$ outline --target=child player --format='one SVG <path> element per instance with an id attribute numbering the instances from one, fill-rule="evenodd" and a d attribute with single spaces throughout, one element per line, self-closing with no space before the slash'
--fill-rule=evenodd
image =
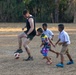
<path id="1" fill-rule="evenodd" d="M 38 36 L 41 36 L 41 41 L 42 41 L 42 44 L 39 46 L 42 47 L 42 49 L 41 52 L 46 60 L 47 59 L 47 64 L 51 64 L 52 62 L 51 59 L 48 57 L 48 52 L 50 48 L 50 42 L 49 42 L 49 38 L 47 37 L 47 35 L 43 34 L 43 31 L 42 28 L 39 28 L 37 29 L 37 34 Z M 54 46 L 53 43 L 51 42 L 52 45 Z M 43 47 L 42 46 L 43 46 Z"/>
<path id="2" fill-rule="evenodd" d="M 74 64 L 74 62 L 71 57 L 69 53 L 68 46 L 70 43 L 70 38 L 67 32 L 64 31 L 64 25 L 63 24 L 59 24 L 58 27 L 58 29 L 60 33 L 59 34 L 59 38 L 55 45 L 56 46 L 58 44 L 62 46 L 61 53 L 60 51 L 61 62 L 55 66 L 60 67 L 64 67 L 64 56 L 62 55 L 66 54 L 70 61 L 67 63 L 67 65 Z"/>
<path id="3" fill-rule="evenodd" d="M 50 43 L 52 39 L 53 41 L 54 34 L 50 29 L 49 31 L 48 27 L 47 23 L 43 23 L 42 25 L 43 31 L 44 29 L 43 33 L 48 36 Z M 56 54 L 56 57 L 60 56 L 58 55 L 60 54 L 56 52 L 50 48 L 50 50 L 48 50 Z"/>

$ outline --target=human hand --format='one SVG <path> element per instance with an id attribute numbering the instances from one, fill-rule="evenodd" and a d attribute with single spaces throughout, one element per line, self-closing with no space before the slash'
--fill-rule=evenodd
<path id="1" fill-rule="evenodd" d="M 39 46 L 42 47 L 44 45 L 42 44 Z"/>
<path id="2" fill-rule="evenodd" d="M 53 41 L 53 38 L 50 39 Z"/>
<path id="3" fill-rule="evenodd" d="M 62 45 L 62 42 L 59 42 L 58 45 Z"/>

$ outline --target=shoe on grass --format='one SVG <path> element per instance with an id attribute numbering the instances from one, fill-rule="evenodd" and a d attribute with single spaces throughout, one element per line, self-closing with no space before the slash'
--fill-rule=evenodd
<path id="1" fill-rule="evenodd" d="M 33 61 L 34 60 L 32 56 L 31 58 L 30 55 L 27 59 L 23 59 L 23 61 Z"/>
<path id="2" fill-rule="evenodd" d="M 21 49 L 19 49 L 15 52 L 13 53 L 23 53 L 23 50 Z"/>
<path id="3" fill-rule="evenodd" d="M 64 66 L 65 65 L 60 63 L 55 66 L 63 68 Z"/>
<path id="4" fill-rule="evenodd" d="M 70 61 L 66 64 L 69 65 L 74 64 L 74 61 Z"/>

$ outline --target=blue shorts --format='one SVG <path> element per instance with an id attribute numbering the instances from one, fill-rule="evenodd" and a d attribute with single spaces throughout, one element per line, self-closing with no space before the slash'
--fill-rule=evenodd
<path id="1" fill-rule="evenodd" d="M 45 58 L 48 54 L 49 48 L 47 48 L 43 47 L 41 51 L 42 54 Z"/>

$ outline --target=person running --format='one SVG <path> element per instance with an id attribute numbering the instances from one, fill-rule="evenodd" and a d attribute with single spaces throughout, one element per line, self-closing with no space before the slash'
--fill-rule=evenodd
<path id="1" fill-rule="evenodd" d="M 54 33 L 50 30 L 49 31 L 47 23 L 43 23 L 42 25 L 43 31 L 44 29 L 43 34 L 44 34 L 48 36 L 50 43 L 52 41 L 54 37 Z M 60 53 L 56 52 L 50 48 L 49 51 L 50 51 L 56 54 L 56 58 L 57 57 L 60 55 L 58 54 Z"/>
<path id="2" fill-rule="evenodd" d="M 19 47 L 17 51 L 15 52 L 22 53 L 23 52 L 22 47 L 22 38 L 24 38 L 24 41 L 23 46 L 26 51 L 28 55 L 28 58 L 23 60 L 26 60 L 24 61 L 33 60 L 33 58 L 30 52 L 30 49 L 28 45 L 30 42 L 30 40 L 31 42 L 34 37 L 35 37 L 36 33 L 35 26 L 35 22 L 34 18 L 29 12 L 26 8 L 23 12 L 24 19 L 25 17 L 26 19 L 26 26 L 22 28 L 23 31 L 26 27 L 27 30 L 18 35 L 18 39 Z"/>
<path id="3" fill-rule="evenodd" d="M 43 23 L 42 25 L 43 31 L 44 29 L 43 33 L 48 36 L 50 40 L 53 40 L 54 36 L 54 34 L 50 29 L 49 31 L 47 23 Z"/>
<path id="4" fill-rule="evenodd" d="M 52 64 L 51 58 L 48 57 L 48 52 L 50 48 L 50 45 L 51 43 L 49 42 L 48 36 L 44 34 L 43 34 L 43 31 L 42 28 L 39 28 L 37 29 L 38 36 L 41 36 L 41 40 L 42 42 L 41 44 L 40 47 L 42 47 L 41 52 L 44 57 L 44 59 L 46 59 L 47 60 L 47 64 Z M 53 43 L 52 43 L 53 46 Z M 43 46 L 43 47 L 42 46 Z"/>
<path id="5" fill-rule="evenodd" d="M 68 61 L 67 65 L 74 64 L 74 62 L 70 54 L 69 55 L 69 51 L 68 47 L 70 43 L 70 38 L 68 34 L 64 29 L 64 25 L 63 24 L 59 24 L 58 27 L 58 29 L 60 33 L 59 34 L 59 38 L 55 45 L 55 47 L 58 43 L 61 47 L 62 46 L 60 54 L 61 60 L 62 61 L 55 66 L 60 67 L 64 67 L 64 56 L 62 55 L 66 54 L 69 59 L 69 63 Z"/>

